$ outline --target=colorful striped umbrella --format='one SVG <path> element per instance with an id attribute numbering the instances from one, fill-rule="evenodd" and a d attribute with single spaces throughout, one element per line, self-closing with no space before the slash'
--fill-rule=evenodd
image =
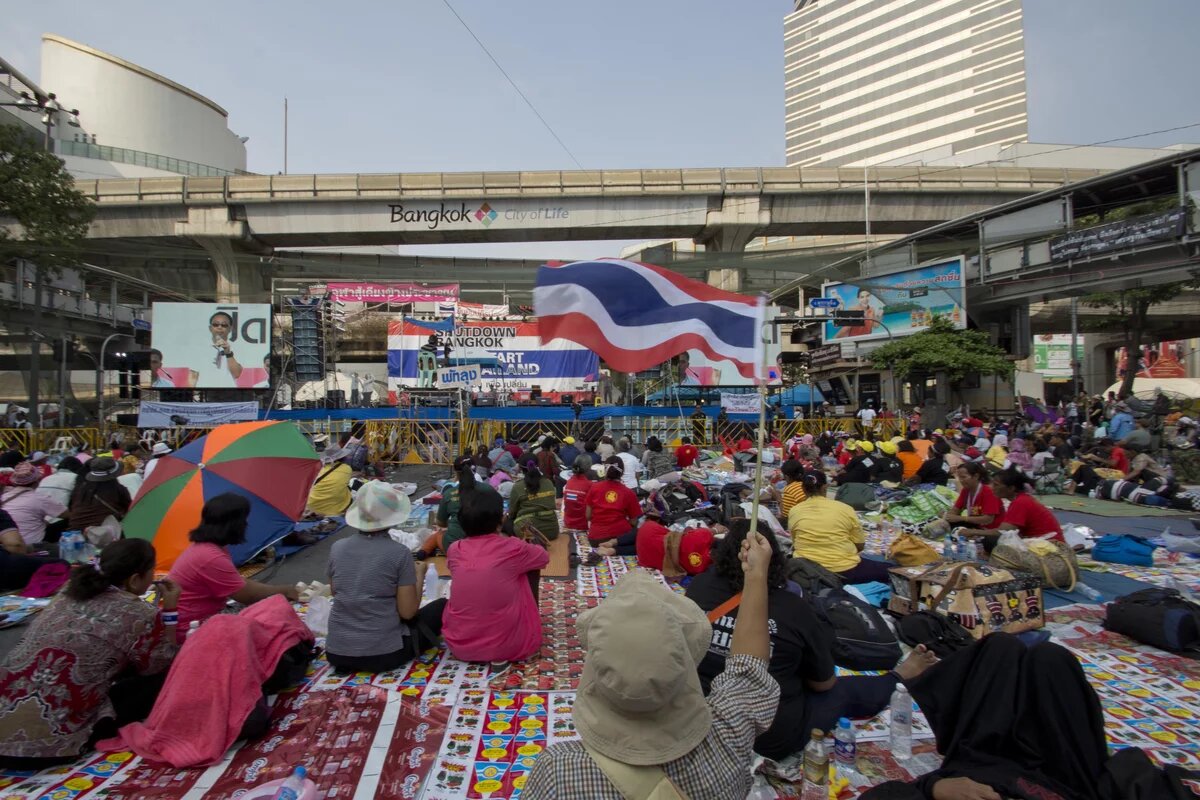
<path id="1" fill-rule="evenodd" d="M 294 523 L 303 513 L 310 489 L 321 462 L 306 437 L 291 422 L 267 421 L 222 425 L 203 437 L 161 458 L 141 488 L 123 522 L 126 536 L 151 540 L 157 551 L 157 569 L 166 571 L 189 544 L 188 535 L 199 523 L 202 505 L 209 499 L 229 491 L 244 496 L 252 503 L 245 543 L 229 548 L 234 564 L 239 564 L 292 531 Z"/>

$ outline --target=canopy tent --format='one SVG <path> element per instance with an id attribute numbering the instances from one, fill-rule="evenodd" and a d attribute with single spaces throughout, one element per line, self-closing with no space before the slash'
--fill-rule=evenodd
<path id="1" fill-rule="evenodd" d="M 808 406 L 810 402 L 810 387 L 806 384 L 800 384 L 787 389 L 777 395 L 768 398 L 768 403 L 772 405 L 793 406 Z M 811 387 L 811 403 L 816 404 L 823 402 L 824 397 L 818 388 Z"/>
<path id="2" fill-rule="evenodd" d="M 1155 392 L 1161 389 L 1169 398 L 1191 400 L 1200 399 L 1200 379 L 1186 378 L 1168 378 L 1136 377 L 1132 388 L 1133 394 L 1138 396 L 1142 399 L 1153 399 Z M 1122 384 L 1118 382 L 1111 385 L 1105 392 L 1118 393 Z"/>
<path id="3" fill-rule="evenodd" d="M 350 376 L 342 372 L 337 372 L 332 375 L 327 375 L 325 379 L 310 381 L 302 384 L 295 389 L 293 398 L 294 402 L 313 401 L 326 399 L 327 393 L 332 390 L 339 390 L 343 392 L 346 399 L 350 398 L 353 392 L 353 382 Z"/>

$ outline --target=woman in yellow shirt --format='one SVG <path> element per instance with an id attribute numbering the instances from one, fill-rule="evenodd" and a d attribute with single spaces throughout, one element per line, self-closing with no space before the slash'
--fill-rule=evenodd
<path id="1" fill-rule="evenodd" d="M 332 453 L 326 454 L 323 459 L 324 463 L 310 491 L 307 503 L 307 511 L 315 515 L 325 517 L 342 515 L 351 503 L 352 497 L 349 485 L 353 472 L 350 466 L 342 460 L 350 455 L 348 451 L 339 448 Z"/>
<path id="2" fill-rule="evenodd" d="M 782 464 L 781 472 L 786 480 L 786 485 L 782 492 L 780 509 L 785 522 L 791 510 L 806 499 L 806 494 L 803 487 L 803 480 L 804 472 L 803 465 L 795 459 L 789 459 Z"/>
<path id="3" fill-rule="evenodd" d="M 839 575 L 848 583 L 889 582 L 888 570 L 895 565 L 889 562 L 865 559 L 860 555 L 865 547 L 865 535 L 855 510 L 848 505 L 825 496 L 826 476 L 820 470 L 804 473 L 802 483 L 807 499 L 793 507 L 788 515 L 788 527 L 793 540 L 794 556 L 808 559 Z"/>

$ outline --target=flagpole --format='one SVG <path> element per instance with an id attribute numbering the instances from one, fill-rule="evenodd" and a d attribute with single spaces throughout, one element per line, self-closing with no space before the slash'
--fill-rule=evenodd
<path id="1" fill-rule="evenodd" d="M 757 437 L 757 455 L 753 494 L 750 531 L 757 531 L 759 515 L 760 499 L 762 490 L 765 430 L 765 410 L 767 394 L 767 349 L 763 340 L 763 327 L 765 323 L 765 304 L 760 297 L 760 306 L 764 306 L 764 312 L 760 313 L 758 334 L 760 341 L 758 349 L 762 352 L 759 373 L 758 389 L 760 404 Z"/>

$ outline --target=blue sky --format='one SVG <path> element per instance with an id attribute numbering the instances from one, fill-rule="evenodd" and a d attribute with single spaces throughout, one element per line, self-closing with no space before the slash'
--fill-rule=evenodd
<path id="1" fill-rule="evenodd" d="M 72 0 L 40 0 L 9 11 L 0 30 L 0 55 L 36 77 L 42 32 L 64 35 L 155 70 L 214 99 L 230 111 L 230 128 L 249 137 L 249 169 L 273 173 L 282 169 L 282 102 L 290 98 L 290 172 L 395 172 L 574 168 L 572 163 L 440 0 L 313 0 L 174 3 L 127 0 L 82 4 Z M 572 0 L 451 0 L 459 12 L 541 111 L 585 168 L 783 165 L 782 19 L 793 6 L 789 0 L 627 0 L 588 3 Z M 1200 26 L 1198 0 L 1025 0 L 1031 140 L 1082 144 L 1200 121 L 1200 83 L 1196 82 L 1192 38 Z M 1197 129 L 1129 142 L 1148 145 L 1200 140 Z"/>

